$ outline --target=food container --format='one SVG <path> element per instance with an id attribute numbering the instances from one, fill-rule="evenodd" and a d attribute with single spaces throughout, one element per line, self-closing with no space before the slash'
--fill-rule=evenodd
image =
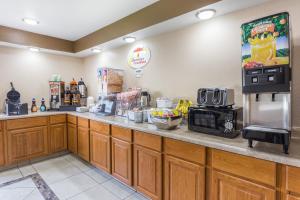
<path id="1" fill-rule="evenodd" d="M 137 123 L 143 123 L 143 111 L 134 111 L 134 122 Z"/>
<path id="2" fill-rule="evenodd" d="M 182 118 L 181 116 L 173 117 L 163 118 L 159 117 L 155 117 L 151 116 L 151 119 L 153 123 L 158 129 L 169 130 L 175 129 L 181 122 Z"/>
<path id="3" fill-rule="evenodd" d="M 173 103 L 172 100 L 171 100 L 167 98 L 157 98 L 156 101 L 157 104 L 157 108 L 171 108 L 173 107 Z"/>
<path id="4" fill-rule="evenodd" d="M 137 123 L 143 123 L 144 120 L 143 115 L 143 111 L 138 110 L 138 111 L 129 110 L 128 113 L 128 119 Z"/>

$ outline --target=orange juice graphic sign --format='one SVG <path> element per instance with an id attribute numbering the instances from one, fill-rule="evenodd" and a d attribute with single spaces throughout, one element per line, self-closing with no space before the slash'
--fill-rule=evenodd
<path id="1" fill-rule="evenodd" d="M 247 23 L 242 25 L 242 66 L 246 68 L 268 67 L 280 65 L 285 65 L 289 64 L 289 26 L 288 21 L 289 17 L 288 13 L 282 13 L 267 17 Z"/>

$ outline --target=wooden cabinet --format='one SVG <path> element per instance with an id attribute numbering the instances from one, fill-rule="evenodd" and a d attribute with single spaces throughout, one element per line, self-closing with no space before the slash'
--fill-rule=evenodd
<path id="1" fill-rule="evenodd" d="M 4 144 L 4 137 L 2 121 L 0 121 L 0 166 L 3 166 L 5 163 L 5 159 Z"/>
<path id="2" fill-rule="evenodd" d="M 112 157 L 112 175 L 114 176 L 123 182 L 129 185 L 132 185 L 132 145 L 130 142 L 124 141 L 121 140 L 116 138 L 112 138 L 112 145 L 111 149 Z"/>
<path id="3" fill-rule="evenodd" d="M 293 167 L 289 166 L 287 166 L 286 169 L 286 180 L 287 178 L 286 187 L 287 187 L 286 189 L 290 192 L 292 192 L 300 194 L 300 168 Z"/>
<path id="4" fill-rule="evenodd" d="M 298 196 L 291 195 L 287 195 L 286 200 L 300 200 L 300 196 L 296 197 Z"/>
<path id="5" fill-rule="evenodd" d="M 50 151 L 53 153 L 65 150 L 67 149 L 67 137 L 66 124 L 53 124 L 55 125 L 50 125 Z"/>
<path id="6" fill-rule="evenodd" d="M 8 159 L 9 164 L 10 163 L 14 163 L 23 160 L 29 159 L 40 156 L 45 155 L 49 152 L 47 151 L 48 147 L 48 140 L 47 127 L 45 126 L 43 127 L 38 127 L 22 129 L 8 131 L 7 134 Z"/>
<path id="7" fill-rule="evenodd" d="M 97 167 L 109 173 L 111 172 L 111 155 L 110 146 L 111 148 L 110 141 L 110 136 L 106 135 L 100 133 L 95 131 L 91 131 L 90 134 L 90 147 L 91 159 L 91 163 Z"/>
<path id="8" fill-rule="evenodd" d="M 70 123 L 68 123 L 68 136 L 67 140 L 68 144 L 68 150 L 73 153 L 76 154 L 77 154 L 77 125 Z"/>
<path id="9" fill-rule="evenodd" d="M 165 166 L 164 175 L 165 183 L 164 188 L 165 196 L 165 200 L 181 200 L 185 199 L 192 200 L 205 200 L 205 168 L 199 165 L 180 159 L 179 159 L 169 155 L 165 156 L 164 165 Z"/>
<path id="10" fill-rule="evenodd" d="M 142 193 L 154 200 L 158 200 L 162 199 L 162 156 L 160 152 L 154 151 L 150 149 L 142 147 L 138 145 L 134 145 L 134 185 L 137 190 Z"/>
<path id="11" fill-rule="evenodd" d="M 78 155 L 83 159 L 89 162 L 90 160 L 90 151 L 89 153 L 90 148 L 89 145 L 90 147 L 89 141 L 90 143 L 89 134 L 89 129 L 84 127 L 78 127 Z"/>
<path id="12" fill-rule="evenodd" d="M 162 152 L 161 154 L 162 146 L 162 137 L 154 135 L 148 133 L 144 133 L 139 131 L 134 131 L 134 167 L 133 165 L 134 173 L 134 187 L 140 192 L 154 200 L 158 200 L 162 199 Z"/>
<path id="13" fill-rule="evenodd" d="M 180 200 L 184 199 L 195 200 L 205 200 L 205 166 L 204 168 L 205 160 L 205 147 L 175 140 L 166 138 L 164 138 L 164 153 L 166 154 L 164 158 L 164 200 Z"/>
<path id="14" fill-rule="evenodd" d="M 223 173 L 214 170 L 212 176 L 212 181 L 211 190 L 213 191 L 211 195 L 212 196 L 212 200 L 275 200 L 276 198 L 276 193 L 275 189 L 271 189 L 267 187 L 242 179 Z"/>

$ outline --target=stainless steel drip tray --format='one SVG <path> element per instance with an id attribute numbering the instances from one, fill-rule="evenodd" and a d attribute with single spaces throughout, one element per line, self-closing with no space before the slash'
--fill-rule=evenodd
<path id="1" fill-rule="evenodd" d="M 273 128 L 266 127 L 254 125 L 252 125 L 245 127 L 244 130 L 253 131 L 264 132 L 275 133 L 284 134 L 288 134 L 289 132 L 289 131 L 285 129 Z"/>

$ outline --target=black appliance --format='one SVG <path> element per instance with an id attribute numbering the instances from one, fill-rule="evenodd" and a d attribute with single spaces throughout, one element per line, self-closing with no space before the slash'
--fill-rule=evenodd
<path id="1" fill-rule="evenodd" d="M 199 106 L 208 106 L 221 107 L 230 106 L 234 105 L 234 91 L 233 89 L 229 89 L 211 88 L 202 88 L 198 90 L 197 102 Z"/>
<path id="2" fill-rule="evenodd" d="M 194 131 L 213 135 L 220 136 L 227 138 L 235 138 L 240 134 L 241 122 L 239 121 L 242 117 L 242 108 L 234 108 L 230 106 L 226 107 L 198 107 L 190 107 L 188 114 L 188 129 Z"/>
<path id="3" fill-rule="evenodd" d="M 10 116 L 15 115 L 24 115 L 28 114 L 28 104 L 26 103 L 20 103 L 20 96 L 21 96 L 19 92 L 15 90 L 15 89 L 12 82 L 11 83 L 11 89 L 7 94 L 7 98 L 5 104 L 5 113 Z"/>

